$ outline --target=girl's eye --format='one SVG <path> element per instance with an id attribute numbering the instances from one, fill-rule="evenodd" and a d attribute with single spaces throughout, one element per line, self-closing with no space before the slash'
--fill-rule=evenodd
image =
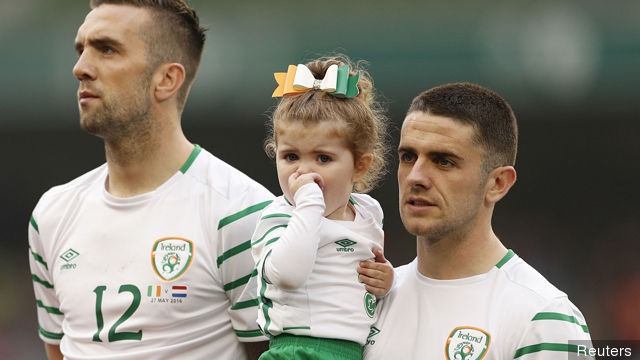
<path id="1" fill-rule="evenodd" d="M 328 155 L 319 155 L 318 157 L 318 161 L 323 162 L 321 163 L 326 163 L 332 160 L 331 159 Z"/>
<path id="2" fill-rule="evenodd" d="M 285 154 L 284 158 L 288 161 L 294 161 L 298 159 L 298 156 L 296 154 L 288 153 L 290 154 Z"/>

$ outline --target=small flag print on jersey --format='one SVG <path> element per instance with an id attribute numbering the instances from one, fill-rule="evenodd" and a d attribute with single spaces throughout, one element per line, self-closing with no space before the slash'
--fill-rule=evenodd
<path id="1" fill-rule="evenodd" d="M 151 298 L 159 299 L 159 302 L 163 302 L 162 299 L 166 300 L 172 298 L 186 298 L 188 294 L 188 289 L 186 285 L 163 286 L 157 285 L 149 285 L 147 288 L 147 296 Z"/>
<path id="2" fill-rule="evenodd" d="M 182 298 L 187 297 L 187 287 L 185 286 L 172 286 L 172 297 L 178 297 Z"/>
<path id="3" fill-rule="evenodd" d="M 147 293 L 148 297 L 159 297 L 162 295 L 161 290 L 162 290 L 162 286 L 155 286 L 149 285 L 148 288 Z"/>

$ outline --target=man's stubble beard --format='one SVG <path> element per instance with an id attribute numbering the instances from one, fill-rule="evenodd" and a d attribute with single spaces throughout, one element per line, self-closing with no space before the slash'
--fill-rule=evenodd
<path id="1" fill-rule="evenodd" d="M 149 115 L 151 107 L 151 100 L 148 94 L 150 82 L 150 75 L 146 74 L 135 84 L 134 88 L 127 94 L 118 94 L 115 96 L 109 96 L 101 97 L 102 107 L 98 109 L 92 114 L 80 113 L 80 120 L 81 128 L 88 133 L 103 138 L 106 142 L 116 144 L 122 144 L 131 140 L 137 142 L 143 142 L 150 137 L 152 123 Z"/>
<path id="2" fill-rule="evenodd" d="M 430 243 L 434 244 L 444 239 L 453 238 L 463 238 L 465 234 L 469 231 L 471 221 L 477 218 L 479 210 L 478 208 L 469 207 L 459 215 L 452 218 L 443 219 L 439 221 L 431 226 L 426 226 L 421 228 L 413 234 L 419 238 L 427 240 Z"/>
<path id="3" fill-rule="evenodd" d="M 409 229 L 401 213 L 401 218 L 406 230 L 413 235 L 420 239 L 424 239 L 430 243 L 434 244 L 446 238 L 463 238 L 471 229 L 475 223 L 471 223 L 478 220 L 480 209 L 484 200 L 484 189 L 487 178 L 478 185 L 474 198 L 474 203 L 465 202 L 465 207 L 461 208 L 456 214 L 450 214 L 445 218 L 441 218 L 431 225 L 419 224 L 421 220 L 418 218 L 413 220 L 414 223 L 418 222 L 419 225 L 415 226 L 413 229 Z"/>

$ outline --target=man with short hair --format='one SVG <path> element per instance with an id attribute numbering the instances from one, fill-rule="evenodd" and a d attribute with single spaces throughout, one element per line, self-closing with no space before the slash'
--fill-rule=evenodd
<path id="1" fill-rule="evenodd" d="M 406 229 L 417 237 L 417 258 L 411 263 L 396 269 L 396 284 L 384 301 L 378 322 L 372 327 L 365 353 L 365 359 L 539 359 L 567 359 L 569 354 L 577 352 L 577 344 L 571 340 L 590 341 L 590 335 L 583 316 L 567 297 L 512 251 L 507 249 L 493 232 L 491 222 L 494 205 L 505 196 L 516 180 L 515 162 L 518 137 L 516 119 L 509 105 L 497 94 L 483 87 L 467 83 L 456 83 L 437 87 L 422 93 L 413 100 L 401 129 L 398 176 L 400 214 Z"/>
<path id="2" fill-rule="evenodd" d="M 250 241 L 260 210 L 272 201 L 273 195 L 260 185 L 200 147 L 189 142 L 181 130 L 181 114 L 200 61 L 205 36 L 194 11 L 181 0 L 92 0 L 92 9 L 79 29 L 74 43 L 79 58 L 72 71 L 79 81 L 78 98 L 81 128 L 105 141 L 106 163 L 66 184 L 52 188 L 43 195 L 33 212 L 29 228 L 30 264 L 37 306 L 40 338 L 44 341 L 49 359 L 222 359 L 246 359 L 250 353 L 257 358 L 255 342 L 246 348 L 240 344 L 264 340 L 256 324 L 258 299 L 246 297 L 256 291 L 243 291 L 249 279 L 255 275 L 250 250 Z"/>

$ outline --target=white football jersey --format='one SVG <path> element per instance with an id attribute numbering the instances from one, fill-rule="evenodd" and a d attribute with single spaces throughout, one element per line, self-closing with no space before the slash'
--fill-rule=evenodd
<path id="1" fill-rule="evenodd" d="M 106 164 L 64 185 L 52 188 L 42 196 L 33 213 L 29 228 L 30 264 L 37 306 L 40 338 L 47 343 L 59 344 L 65 359 L 212 359 L 243 359 L 247 357 L 239 341 L 265 340 L 256 324 L 257 298 L 241 298 L 246 283 L 255 273 L 250 251 L 250 238 L 261 210 L 274 198 L 264 187 L 196 145 L 189 159 L 177 173 L 154 191 L 129 198 L 115 198 L 104 189 L 108 171 Z"/>
<path id="2" fill-rule="evenodd" d="M 451 280 L 434 280 L 421 275 L 417 268 L 417 259 L 409 264 L 396 269 L 394 288 L 385 298 L 378 321 L 371 329 L 364 356 L 366 360 L 389 359 L 505 360 L 509 359 L 532 360 L 565 360 L 577 352 L 577 341 L 590 343 L 590 335 L 583 315 L 568 299 L 566 294 L 556 288 L 534 269 L 511 251 L 487 273 L 467 278 Z"/>
<path id="3" fill-rule="evenodd" d="M 351 194 L 350 205 L 355 212 L 355 219 L 351 221 L 330 220 L 322 216 L 324 209 L 324 200 L 321 190 L 314 182 L 301 187 L 295 194 L 296 207 L 290 205 L 284 196 L 279 197 L 264 210 L 253 237 L 252 250 L 258 269 L 258 297 L 260 301 L 258 320 L 261 329 L 271 337 L 284 333 L 322 338 L 349 340 L 364 345 L 376 314 L 376 296 L 366 291 L 363 283 L 359 282 L 357 270 L 360 261 L 374 259 L 373 248 L 382 249 L 384 238 L 382 229 L 383 213 L 378 201 L 365 194 Z M 283 289 L 273 284 L 276 277 L 284 279 L 288 282 L 300 284 L 297 288 Z M 265 265 L 265 261 L 274 261 Z"/>

